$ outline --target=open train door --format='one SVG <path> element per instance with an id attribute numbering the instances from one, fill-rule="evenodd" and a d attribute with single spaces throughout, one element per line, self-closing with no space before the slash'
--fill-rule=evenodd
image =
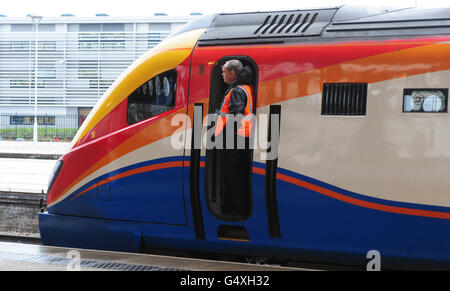
<path id="1" fill-rule="evenodd" d="M 258 92 L 258 67 L 251 57 L 239 55 L 227 56 L 212 62 L 210 55 L 199 53 L 202 49 L 197 49 L 192 62 L 191 95 L 194 99 L 194 106 L 190 107 L 193 126 L 191 145 L 189 177 L 189 188 L 195 232 L 197 239 L 245 241 L 262 240 L 281 236 L 278 218 L 276 195 L 274 196 L 277 161 L 273 159 L 264 164 L 258 161 L 253 161 L 254 150 L 252 145 L 243 155 L 249 157 L 242 159 L 208 144 L 215 141 L 211 135 L 216 124 L 209 119 L 220 107 L 228 87 L 224 82 L 222 76 L 222 67 L 228 60 L 235 59 L 239 60 L 253 72 L 253 81 L 251 85 L 253 89 L 253 113 L 256 114 L 256 108 Z M 206 92 L 201 86 L 206 86 L 210 83 L 208 99 L 195 98 L 197 92 Z M 213 64 L 210 69 L 202 64 Z M 231 187 L 234 181 L 238 187 Z M 198 148 L 201 143 L 202 147 Z"/>
<path id="2" fill-rule="evenodd" d="M 222 75 L 222 68 L 226 61 L 233 59 L 239 59 L 249 72 L 249 79 L 247 83 L 252 90 L 253 102 L 251 106 L 254 115 L 256 111 L 255 107 L 257 94 L 257 78 L 258 72 L 256 64 L 248 57 L 238 56 L 231 56 L 220 59 L 214 66 L 211 73 L 211 80 L 209 102 L 206 141 L 204 186 L 205 196 L 208 208 L 213 215 L 221 220 L 234 222 L 245 221 L 250 217 L 253 207 L 252 178 L 253 146 L 244 147 L 244 138 L 241 138 L 241 144 L 239 144 L 239 137 L 236 133 L 240 123 L 231 120 L 227 122 L 226 127 L 233 126 L 230 128 L 225 128 L 221 133 L 216 136 L 214 132 L 216 127 L 217 119 L 216 121 L 217 114 L 223 102 L 224 97 L 229 87 L 224 81 Z"/>

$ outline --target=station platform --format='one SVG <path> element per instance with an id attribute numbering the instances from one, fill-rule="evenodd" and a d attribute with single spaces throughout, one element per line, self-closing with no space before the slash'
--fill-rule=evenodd
<path id="1" fill-rule="evenodd" d="M 44 194 L 47 192 L 48 182 L 53 168 L 57 160 L 38 159 L 10 158 L 0 158 L 0 191 L 9 192 Z"/>
<path id="2" fill-rule="evenodd" d="M 71 142 L 39 142 L 35 143 L 32 141 L 8 141 L 0 140 L 0 158 L 10 158 L 33 159 L 45 159 L 56 160 L 70 149 Z"/>
<path id="3" fill-rule="evenodd" d="M 37 193 L 42 194 L 46 192 L 50 175 L 56 161 L 60 157 L 70 149 L 70 142 L 39 142 L 35 143 L 31 141 L 10 141 L 0 140 L 0 191 L 14 192 Z"/>
<path id="4" fill-rule="evenodd" d="M 185 258 L 166 256 L 116 252 L 67 248 L 15 243 L 0 242 L 0 271 L 233 271 L 256 271 L 260 272 L 277 271 L 297 271 L 306 269 L 264 265 L 247 264 L 231 262 Z"/>

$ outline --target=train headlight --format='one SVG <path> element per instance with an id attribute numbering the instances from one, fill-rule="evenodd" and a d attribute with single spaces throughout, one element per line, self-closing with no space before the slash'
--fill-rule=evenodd
<path id="1" fill-rule="evenodd" d="M 63 161 L 62 160 L 58 160 L 55 165 L 50 176 L 50 178 L 49 180 L 47 194 L 49 194 L 52 187 L 55 181 L 61 170 L 63 165 Z"/>

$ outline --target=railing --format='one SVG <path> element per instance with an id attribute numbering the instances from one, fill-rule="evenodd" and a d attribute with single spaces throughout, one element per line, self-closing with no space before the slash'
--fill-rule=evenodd
<path id="1" fill-rule="evenodd" d="M 76 115 L 38 115 L 38 141 L 71 141 L 75 135 L 79 127 L 79 117 Z M 0 140 L 33 140 L 33 136 L 34 116 L 22 114 L 6 115 L 0 115 Z"/>

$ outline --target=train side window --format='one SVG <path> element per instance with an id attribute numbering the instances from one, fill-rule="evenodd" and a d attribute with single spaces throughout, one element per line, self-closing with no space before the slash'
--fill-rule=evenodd
<path id="1" fill-rule="evenodd" d="M 145 82 L 128 97 L 127 114 L 127 123 L 131 125 L 158 115 L 173 109 L 175 104 L 177 73 L 174 69 L 161 74 Z"/>
<path id="2" fill-rule="evenodd" d="M 403 112 L 408 113 L 416 112 L 429 113 L 446 113 L 448 104 L 448 89 L 428 89 L 404 89 L 403 100 Z"/>
<path id="3" fill-rule="evenodd" d="M 368 83 L 323 83 L 322 106 L 322 115 L 347 115 L 351 116 L 366 115 L 367 97 Z"/>

